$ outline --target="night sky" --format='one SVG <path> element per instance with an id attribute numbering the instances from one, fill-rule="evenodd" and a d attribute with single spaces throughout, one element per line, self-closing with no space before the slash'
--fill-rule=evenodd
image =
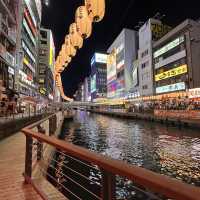
<path id="1" fill-rule="evenodd" d="M 123 28 L 135 29 L 135 27 L 139 21 L 145 22 L 149 18 L 154 16 L 158 12 L 167 15 L 161 20 L 165 23 L 173 27 L 187 18 L 196 19 L 200 18 L 199 0 L 193 0 L 188 1 L 178 0 L 110 0 L 106 0 L 106 14 L 102 22 L 93 24 L 93 31 L 92 35 L 89 39 L 85 40 L 83 48 L 79 50 L 69 66 L 65 70 L 62 74 L 62 79 L 66 96 L 72 96 L 76 91 L 79 83 L 83 81 L 85 77 L 90 74 L 90 60 L 95 51 L 101 52 L 105 52 Z M 64 40 L 65 36 L 68 32 L 69 26 L 74 20 L 75 11 L 77 7 L 83 4 L 84 0 L 49 0 L 49 6 L 43 6 L 42 26 L 52 30 L 56 49 L 56 56 L 59 51 Z"/>

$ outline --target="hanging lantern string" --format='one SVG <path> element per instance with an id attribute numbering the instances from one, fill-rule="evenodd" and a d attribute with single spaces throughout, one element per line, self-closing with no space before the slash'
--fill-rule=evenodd
<path id="1" fill-rule="evenodd" d="M 102 20 L 105 14 L 105 0 L 84 0 L 84 5 L 78 7 L 75 13 L 75 23 L 72 23 L 69 28 L 69 34 L 66 35 L 65 40 L 58 55 L 56 59 L 55 66 L 55 73 L 54 77 L 56 84 L 56 85 L 60 91 L 62 98 L 66 100 L 67 101 L 72 101 L 74 100 L 68 97 L 64 94 L 62 82 L 60 74 L 61 74 L 71 61 L 72 57 L 74 57 L 75 56 L 78 49 L 82 48 L 83 44 L 83 39 L 89 38 L 91 36 L 92 32 L 92 23 L 98 22 Z"/>

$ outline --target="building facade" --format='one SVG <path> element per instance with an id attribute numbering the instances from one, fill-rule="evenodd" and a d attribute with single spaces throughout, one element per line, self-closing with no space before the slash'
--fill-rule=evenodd
<path id="1" fill-rule="evenodd" d="M 8 1 L 0 1 L 0 101 L 4 98 L 8 99 L 13 97 L 16 93 L 15 88 L 15 77 L 16 69 L 17 63 L 16 65 L 17 46 L 17 42 L 18 22 L 19 10 L 21 3 L 20 5 L 20 0 L 16 0 L 10 1 L 12 0 Z"/>
<path id="2" fill-rule="evenodd" d="M 109 54 L 107 62 L 107 97 L 110 98 L 124 98 L 130 91 L 132 87 L 132 64 L 135 59 L 136 61 L 138 45 L 137 32 L 129 29 L 123 29 L 122 31 L 107 51 L 108 55 Z"/>
<path id="3" fill-rule="evenodd" d="M 184 90 L 200 87 L 200 50 L 200 23 L 189 19 L 187 19 L 179 25 L 172 30 L 153 45 L 154 49 L 153 57 L 154 61 L 154 69 L 155 73 L 154 77 L 155 93 L 158 94 L 166 93 Z"/>
<path id="4" fill-rule="evenodd" d="M 90 102 L 91 100 L 91 94 L 90 90 L 91 84 L 90 76 L 88 77 L 86 77 L 84 81 L 84 101 L 86 102 Z"/>
<path id="5" fill-rule="evenodd" d="M 158 40 L 160 38 L 164 35 L 170 30 L 170 26 L 163 25 L 161 21 L 156 19 L 149 19 L 139 30 L 139 48 L 138 52 L 139 66 L 139 88 L 140 96 L 147 96 L 152 95 L 154 94 L 153 73 L 153 54 L 152 50 L 154 41 Z"/>
<path id="6" fill-rule="evenodd" d="M 49 99 L 49 100 L 53 100 L 54 90 L 54 86 L 55 86 L 53 74 L 54 73 L 55 53 L 55 49 L 52 35 L 51 31 L 47 29 L 41 28 L 40 30 L 40 34 L 39 53 L 39 59 L 38 75 L 39 93 L 43 96 Z"/>
<path id="7" fill-rule="evenodd" d="M 40 28 L 41 16 L 41 1 L 39 0 L 32 0 L 34 1 L 27 0 L 23 0 L 22 12 L 21 21 L 21 32 L 20 30 L 21 38 L 21 49 L 18 56 L 18 90 L 21 98 L 29 96 L 32 97 L 37 97 L 38 95 L 37 73 L 38 67 L 38 57 Z"/>
<path id="8" fill-rule="evenodd" d="M 91 60 L 91 95 L 91 99 L 92 101 L 96 101 L 98 99 L 106 98 L 107 94 L 107 54 L 95 53 L 92 59 Z"/>

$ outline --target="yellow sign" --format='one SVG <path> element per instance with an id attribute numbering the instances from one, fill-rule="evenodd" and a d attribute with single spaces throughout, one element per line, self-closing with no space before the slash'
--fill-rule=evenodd
<path id="1" fill-rule="evenodd" d="M 176 68 L 172 69 L 162 73 L 155 75 L 155 81 L 159 81 L 165 79 L 176 76 L 186 73 L 187 73 L 187 65 L 183 65 L 181 66 L 180 66 Z"/>
<path id="2" fill-rule="evenodd" d="M 46 93 L 46 89 L 44 88 L 40 88 L 39 91 L 40 93 L 45 95 Z"/>
<path id="3" fill-rule="evenodd" d="M 44 79 L 39 79 L 39 83 L 44 83 Z"/>
<path id="4" fill-rule="evenodd" d="M 29 65 L 29 63 L 27 59 L 25 57 L 23 60 L 24 64 Z"/>
<path id="5" fill-rule="evenodd" d="M 49 60 L 49 65 L 51 66 L 53 63 L 53 49 L 54 48 L 50 47 L 50 51 Z"/>

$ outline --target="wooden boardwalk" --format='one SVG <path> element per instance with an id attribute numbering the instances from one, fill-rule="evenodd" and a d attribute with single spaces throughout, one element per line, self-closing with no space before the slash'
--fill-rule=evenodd
<path id="1" fill-rule="evenodd" d="M 22 174 L 24 170 L 25 150 L 25 137 L 22 133 L 18 133 L 14 135 L 1 141 L 0 142 L 0 200 L 40 200 L 41 198 L 36 192 L 31 185 L 24 184 L 24 178 Z"/>

